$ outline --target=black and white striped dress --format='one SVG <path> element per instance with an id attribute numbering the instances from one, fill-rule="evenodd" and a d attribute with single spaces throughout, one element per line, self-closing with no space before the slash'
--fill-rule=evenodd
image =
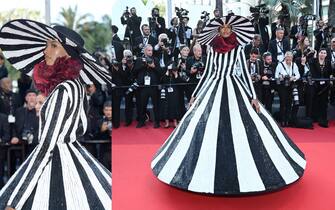
<path id="1" fill-rule="evenodd" d="M 111 209 L 111 173 L 105 168 L 76 141 L 85 133 L 87 125 L 87 120 L 84 109 L 86 101 L 85 96 L 85 89 L 79 80 L 69 80 L 65 81 L 58 85 L 48 97 L 42 107 L 40 113 L 40 117 L 39 144 L 27 159 L 10 179 L 0 192 L 0 209 L 10 206 L 18 210 L 89 210 L 95 209 L 100 210 Z"/>
<path id="2" fill-rule="evenodd" d="M 255 193 L 276 190 L 296 181 L 303 175 L 306 164 L 304 155 L 285 133 L 281 130 L 271 116 L 261 104 L 261 113 L 257 113 L 250 104 L 251 99 L 256 98 L 251 79 L 246 67 L 245 57 L 242 46 L 239 46 L 229 52 L 223 54 L 215 52 L 211 49 L 208 56 L 205 72 L 193 95 L 197 98 L 194 103 L 184 116 L 179 125 L 172 133 L 156 154 L 151 164 L 154 174 L 163 182 L 178 188 L 195 192 L 222 195 Z M 240 68 L 237 74 L 237 64 Z"/>

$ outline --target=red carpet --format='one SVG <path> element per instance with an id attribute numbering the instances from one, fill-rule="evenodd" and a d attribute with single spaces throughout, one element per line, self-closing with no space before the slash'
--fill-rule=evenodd
<path id="1" fill-rule="evenodd" d="M 297 129 L 289 128 L 286 130 L 289 135 L 304 152 L 307 158 L 307 168 L 303 177 L 300 181 L 283 190 L 273 193 L 255 196 L 241 197 L 210 197 L 179 190 L 164 184 L 157 180 L 151 171 L 150 164 L 152 157 L 168 136 L 173 129 L 153 129 L 151 125 L 137 130 L 134 126 L 128 127 L 123 127 L 113 130 L 113 195 L 113 210 L 229 210 L 249 209 L 266 210 L 331 210 L 335 209 L 335 166 L 333 162 L 335 159 L 335 122 L 332 122 L 329 129 L 321 128 L 316 125 L 314 130 Z"/>

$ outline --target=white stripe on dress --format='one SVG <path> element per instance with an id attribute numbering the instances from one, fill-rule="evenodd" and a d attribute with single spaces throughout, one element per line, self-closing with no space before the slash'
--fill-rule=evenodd
<path id="1" fill-rule="evenodd" d="M 88 164 L 81 154 L 79 152 L 72 144 L 68 144 L 70 148 L 75 155 L 78 160 L 83 168 L 86 174 L 91 182 L 91 185 L 95 192 L 96 193 L 105 209 L 111 209 L 110 201 L 110 197 L 109 196 L 106 192 L 94 173 L 92 169 Z M 83 184 L 87 184 L 89 183 L 85 183 Z"/>
<path id="2" fill-rule="evenodd" d="M 165 182 L 170 183 L 178 169 L 183 159 L 187 153 L 189 147 L 197 124 L 202 115 L 202 114 L 207 106 L 208 106 L 208 102 L 213 91 L 217 91 L 214 88 L 216 84 L 213 82 L 207 93 L 204 98 L 200 103 L 196 111 L 187 128 L 187 132 L 184 133 L 174 151 L 165 165 L 160 172 L 158 176 L 159 179 Z M 192 105 L 196 107 L 196 104 Z M 194 103 L 197 103 L 197 99 L 196 102 Z M 221 54 L 220 57 L 222 56 Z"/>
<path id="3" fill-rule="evenodd" d="M 223 83 L 225 81 L 221 80 L 218 87 L 213 104 L 213 106 L 208 118 L 202 143 L 201 148 L 196 166 L 190 183 L 188 189 L 192 191 L 208 193 L 214 193 L 215 172 L 216 164 L 216 151 L 217 147 L 219 123 L 221 114 L 220 111 L 222 97 Z M 228 56 L 224 56 L 223 67 L 227 66 L 226 65 Z M 220 65 L 219 69 L 223 68 Z M 211 159 L 213 161 L 207 161 Z M 220 77 L 224 79 L 223 76 Z"/>
<path id="4" fill-rule="evenodd" d="M 87 184 L 82 182 L 79 175 L 77 170 L 73 170 L 77 168 L 76 167 L 73 161 L 73 159 L 68 149 L 67 144 L 60 143 L 58 146 L 60 154 L 61 163 L 62 169 L 62 174 L 65 196 L 67 208 L 67 210 L 86 210 L 90 209 L 87 197 L 83 184 Z M 81 198 L 81 200 L 77 199 L 79 194 Z"/>
<path id="5" fill-rule="evenodd" d="M 265 190 L 265 187 L 263 183 L 252 155 L 249 144 L 248 139 L 244 125 L 240 114 L 239 107 L 236 97 L 234 88 L 231 79 L 231 77 L 227 77 L 227 87 L 228 101 L 229 113 L 231 124 L 231 128 L 232 138 L 234 147 L 236 162 L 237 172 L 239 184 L 240 192 L 261 191 Z M 246 106 L 250 106 L 248 103 Z"/>
<path id="6" fill-rule="evenodd" d="M 32 207 L 32 210 L 36 210 L 45 209 L 45 210 L 49 209 L 49 199 L 51 174 L 51 170 L 52 162 L 51 160 L 45 168 L 41 176 L 37 186 L 35 195 Z"/>
<path id="7" fill-rule="evenodd" d="M 250 104 L 249 100 L 245 94 L 244 93 L 242 87 L 238 84 L 240 83 L 236 83 L 239 89 L 242 94 L 242 97 L 250 115 L 252 119 L 255 124 L 261 140 L 270 158 L 281 176 L 284 180 L 286 184 L 289 184 L 293 182 L 299 178 L 299 177 L 292 167 L 288 160 L 285 157 L 276 143 L 273 139 L 273 137 L 260 118 L 256 112 L 255 112 Z"/>
<path id="8" fill-rule="evenodd" d="M 293 160 L 301 167 L 304 169 L 305 169 L 306 165 L 306 160 L 297 153 L 287 141 L 286 138 L 281 131 L 276 123 L 271 116 L 265 109 L 266 108 L 261 107 L 261 111 L 263 114 L 268 120 L 272 127 L 274 131 L 281 143 L 285 150 L 292 159 Z"/>

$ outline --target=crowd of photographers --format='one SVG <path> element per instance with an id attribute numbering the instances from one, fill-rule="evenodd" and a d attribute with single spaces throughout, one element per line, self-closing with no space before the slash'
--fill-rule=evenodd
<path id="1" fill-rule="evenodd" d="M 169 21 L 170 25 L 166 27 L 164 18 L 159 16 L 159 10 L 154 8 L 147 24 L 142 24 L 142 18 L 137 16 L 135 8 L 127 9 L 121 17 L 121 21 L 126 27 L 126 33 L 122 43 L 117 34 L 118 30 L 113 26 L 114 58 L 110 66 L 113 82 L 116 86 L 112 91 L 113 111 L 113 127 L 117 129 L 120 125 L 120 107 L 122 98 L 125 98 L 125 126 L 129 126 L 133 120 L 137 119 L 137 128 L 143 127 L 147 121 L 151 119 L 155 128 L 162 126 L 167 127 L 171 126 L 175 127 L 185 112 L 190 97 L 204 70 L 206 61 L 206 46 L 202 46 L 197 43 L 197 36 L 209 19 L 209 13 L 203 12 L 195 30 L 188 26 L 187 10 L 180 8 L 176 8 L 176 16 Z M 335 72 L 335 47 L 334 28 L 328 26 L 321 20 L 317 20 L 317 29 L 308 37 L 308 24 L 315 20 L 315 16 L 311 15 L 302 16 L 296 25 L 289 27 L 287 23 L 289 16 L 284 5 L 277 22 L 270 24 L 271 34 L 267 29 L 269 24 L 265 4 L 250 8 L 252 14 L 250 18 L 253 23 L 257 33 L 249 44 L 245 46 L 245 52 L 247 59 L 247 64 L 258 98 L 266 108 L 278 121 L 283 126 L 312 127 L 312 122 L 318 122 L 321 127 L 328 127 L 327 112 L 329 101 L 334 105 L 334 97 L 333 76 Z M 279 96 L 280 110 L 276 115 L 272 109 L 275 94 Z M 305 106 L 305 116 L 299 119 L 297 114 L 301 106 Z M 214 10 L 214 18 L 220 18 L 220 10 Z M 313 35 L 315 39 L 315 49 L 313 49 L 310 39 Z M 147 102 L 151 97 L 151 103 Z M 149 112 L 150 106 L 153 112 Z M 136 113 L 132 110 L 136 107 Z"/>

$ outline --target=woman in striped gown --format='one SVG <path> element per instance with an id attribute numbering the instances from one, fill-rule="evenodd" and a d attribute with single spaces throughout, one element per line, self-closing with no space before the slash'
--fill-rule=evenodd
<path id="1" fill-rule="evenodd" d="M 266 192 L 276 190 L 286 186 L 296 181 L 303 175 L 306 164 L 304 155 L 286 134 L 278 126 L 271 116 L 262 105 L 258 104 L 252 82 L 246 66 L 246 61 L 242 45 L 250 41 L 254 33 L 253 25 L 245 18 L 233 15 L 224 17 L 218 20 L 211 21 L 204 29 L 199 38 L 199 42 L 203 44 L 209 44 L 210 48 L 204 74 L 193 94 L 192 105 L 179 124 L 159 150 L 152 161 L 151 166 L 155 176 L 164 183 L 188 191 L 218 195 L 236 195 Z"/>
<path id="2" fill-rule="evenodd" d="M 85 88 L 82 83 L 98 82 L 107 83 L 111 79 L 106 70 L 98 65 L 94 59 L 84 50 L 82 38 L 76 32 L 61 26 L 50 27 L 34 21 L 26 20 L 13 20 L 3 26 L 0 32 L 0 47 L 10 63 L 17 69 L 32 76 L 37 89 L 48 96 L 40 109 L 39 121 L 40 125 L 39 134 L 39 144 L 2 189 L 0 193 L 0 209 L 33 210 L 90 210 L 95 209 L 100 210 L 111 209 L 111 173 L 106 169 L 83 148 L 78 141 L 85 133 L 87 125 L 87 118 L 85 112 L 86 103 Z"/>

